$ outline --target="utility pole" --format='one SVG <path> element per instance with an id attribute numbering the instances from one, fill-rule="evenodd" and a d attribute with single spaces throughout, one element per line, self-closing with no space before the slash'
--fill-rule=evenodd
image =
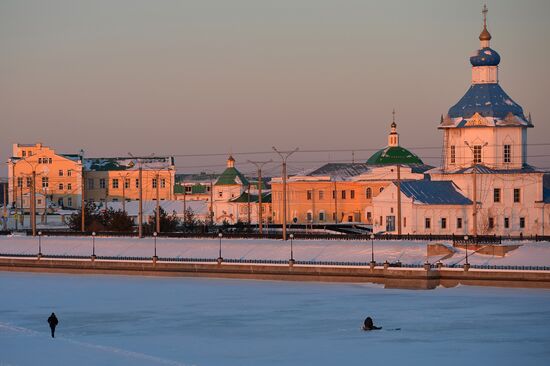
<path id="1" fill-rule="evenodd" d="M 138 232 L 139 238 L 143 238 L 143 178 L 141 160 L 138 160 L 139 167 L 138 169 L 139 191 L 139 195 L 138 216 Z"/>
<path id="2" fill-rule="evenodd" d="M 85 197 L 85 186 L 86 182 L 85 177 L 84 163 L 82 158 L 81 182 L 81 232 L 85 233 L 85 212 L 86 212 L 85 208 L 86 204 Z"/>
<path id="3" fill-rule="evenodd" d="M 257 167 L 258 181 L 258 216 L 259 234 L 263 234 L 263 218 L 262 195 L 262 167 L 266 164 L 273 162 L 271 158 L 269 161 L 254 161 L 248 160 L 248 162 L 253 164 Z M 249 187 L 250 190 L 250 184 Z M 250 191 L 249 194 L 250 197 Z"/>
<path id="4" fill-rule="evenodd" d="M 126 186 L 126 182 L 128 174 L 127 174 L 123 176 L 122 181 L 122 204 L 123 212 L 126 212 L 126 196 L 125 192 Z"/>
<path id="5" fill-rule="evenodd" d="M 34 238 L 36 235 L 36 172 L 33 166 L 32 176 L 31 189 L 31 205 L 30 203 L 31 209 L 30 218 L 31 220 L 32 234 Z"/>
<path id="6" fill-rule="evenodd" d="M 287 239 L 287 232 L 286 234 L 287 226 L 287 159 L 293 154 L 299 150 L 298 147 L 291 151 L 278 151 L 273 145 L 272 149 L 281 157 L 282 163 L 282 169 L 283 191 L 283 240 L 286 241 Z"/>
<path id="7" fill-rule="evenodd" d="M 15 168 L 15 163 L 13 163 L 12 166 L 12 195 L 13 205 L 15 209 L 14 211 L 15 213 L 14 217 L 15 225 L 15 230 L 18 230 L 18 223 L 17 212 L 18 214 L 17 205 L 17 189 L 16 185 Z"/>
<path id="8" fill-rule="evenodd" d="M 398 235 L 401 236 L 402 234 L 402 221 L 401 200 L 401 179 L 400 164 L 397 164 L 397 218 L 398 222 L 397 227 Z"/>
<path id="9" fill-rule="evenodd" d="M 156 174 L 156 223 L 156 232 L 160 234 L 160 197 L 159 193 L 160 181 L 160 177 L 158 171 Z"/>
<path id="10" fill-rule="evenodd" d="M 185 182 L 182 182 L 183 186 L 183 202 L 184 220 L 184 225 L 188 224 L 187 223 L 187 217 L 186 200 L 186 189 Z"/>
<path id="11" fill-rule="evenodd" d="M 248 186 L 247 203 L 247 220 L 249 228 L 250 228 L 251 222 L 251 209 L 250 194 L 250 190 L 251 186 L 249 182 Z"/>
<path id="12" fill-rule="evenodd" d="M 477 237 L 477 211 L 478 207 L 477 202 L 477 165 L 476 156 L 475 152 L 476 146 L 471 146 L 466 140 L 465 142 L 466 146 L 468 146 L 472 153 L 472 164 L 473 194 L 472 192 L 473 200 L 473 234 L 474 238 Z M 489 143 L 485 142 L 482 146 L 478 146 L 479 150 L 480 157 L 481 159 L 482 149 Z"/>
<path id="13" fill-rule="evenodd" d="M 335 216 L 334 218 L 335 224 L 338 224 L 338 210 L 337 199 L 338 195 L 337 188 L 337 184 L 335 180 L 334 183 L 334 196 L 335 212 Z"/>
<path id="14" fill-rule="evenodd" d="M 214 219 L 213 202 L 213 183 L 211 179 L 210 184 L 210 222 L 212 226 L 214 223 Z"/>
<path id="15" fill-rule="evenodd" d="M 4 220 L 3 221 L 3 230 L 6 231 L 7 229 L 7 217 L 8 219 L 7 212 L 7 208 L 8 202 L 7 204 L 8 196 L 7 194 L 8 184 L 7 184 L 3 186 L 3 204 L 4 202 L 3 209 L 3 216 Z"/>

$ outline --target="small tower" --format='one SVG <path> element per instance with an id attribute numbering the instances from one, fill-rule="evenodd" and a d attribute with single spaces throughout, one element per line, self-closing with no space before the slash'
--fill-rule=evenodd
<path id="1" fill-rule="evenodd" d="M 227 168 L 234 168 L 235 163 L 235 159 L 230 155 L 228 159 L 227 160 Z"/>
<path id="2" fill-rule="evenodd" d="M 393 110 L 392 115 L 391 131 L 388 137 L 388 146 L 391 147 L 395 147 L 399 146 L 399 135 L 396 131 L 396 127 L 397 127 L 395 120 L 395 110 Z"/>

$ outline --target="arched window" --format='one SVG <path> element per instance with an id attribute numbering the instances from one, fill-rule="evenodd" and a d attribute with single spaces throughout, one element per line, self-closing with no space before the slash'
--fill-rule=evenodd
<path id="1" fill-rule="evenodd" d="M 366 198 L 368 199 L 372 198 L 372 190 L 369 186 L 366 190 Z"/>
<path id="2" fill-rule="evenodd" d="M 380 187 L 379 192 L 382 192 L 384 189 L 384 187 Z"/>

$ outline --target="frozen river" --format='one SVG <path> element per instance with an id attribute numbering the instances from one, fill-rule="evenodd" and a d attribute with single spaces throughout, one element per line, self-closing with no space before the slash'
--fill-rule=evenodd
<path id="1" fill-rule="evenodd" d="M 482 288 L 478 287 L 439 288 L 432 291 L 415 291 L 384 289 L 374 285 L 334 284 L 179 278 L 156 278 L 0 273 L 0 365 L 287 365 L 367 365 L 371 362 L 387 365 L 435 364 L 442 365 L 543 365 L 550 359 L 550 290 Z M 366 333 L 360 330 L 361 323 L 368 314 L 385 329 Z M 53 310 L 60 320 L 56 338 L 51 340 L 46 319 Z"/>

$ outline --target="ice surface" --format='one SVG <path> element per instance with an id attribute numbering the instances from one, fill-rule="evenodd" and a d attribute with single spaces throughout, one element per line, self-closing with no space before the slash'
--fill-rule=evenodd
<path id="1" fill-rule="evenodd" d="M 294 256 L 296 260 L 311 261 L 336 261 L 367 262 L 371 260 L 371 240 L 362 241 L 334 240 L 294 240 Z M 426 241 L 397 241 L 375 240 L 374 245 L 375 260 L 380 263 L 387 261 L 391 263 L 399 261 L 405 264 L 422 264 L 428 259 L 432 264 L 441 258 L 444 264 L 464 264 L 465 250 L 458 249 L 452 257 L 443 260 L 444 255 L 427 257 Z M 290 256 L 290 241 L 249 239 L 222 239 L 222 257 L 229 259 L 259 259 L 288 260 Z M 534 243 L 525 241 L 520 248 L 511 251 L 504 257 L 469 253 L 470 264 L 493 265 L 517 265 L 550 266 L 550 244 L 545 242 Z M 218 258 L 219 239 L 157 238 L 157 253 L 159 257 L 196 258 Z M 97 256 L 153 257 L 153 238 L 128 238 L 97 237 L 95 241 Z M 78 255 L 87 256 L 92 254 L 92 237 L 42 237 L 42 253 L 46 255 Z M 30 254 L 35 255 L 38 251 L 38 239 L 24 236 L 0 237 L 0 253 L 11 254 Z"/>
<path id="2" fill-rule="evenodd" d="M 441 288 L 431 291 L 386 290 L 374 285 L 308 283 L 178 278 L 155 278 L 6 273 L 0 272 L 0 365 L 133 365 L 366 365 L 371 364 L 398 365 L 543 365 L 550 359 L 550 290 L 480 288 L 463 286 L 451 289 Z M 365 333 L 359 329 L 363 320 L 369 314 L 384 330 Z M 53 310 L 60 320 L 55 340 L 50 338 L 46 319 Z M 402 328 L 394 332 L 389 328 Z"/>

